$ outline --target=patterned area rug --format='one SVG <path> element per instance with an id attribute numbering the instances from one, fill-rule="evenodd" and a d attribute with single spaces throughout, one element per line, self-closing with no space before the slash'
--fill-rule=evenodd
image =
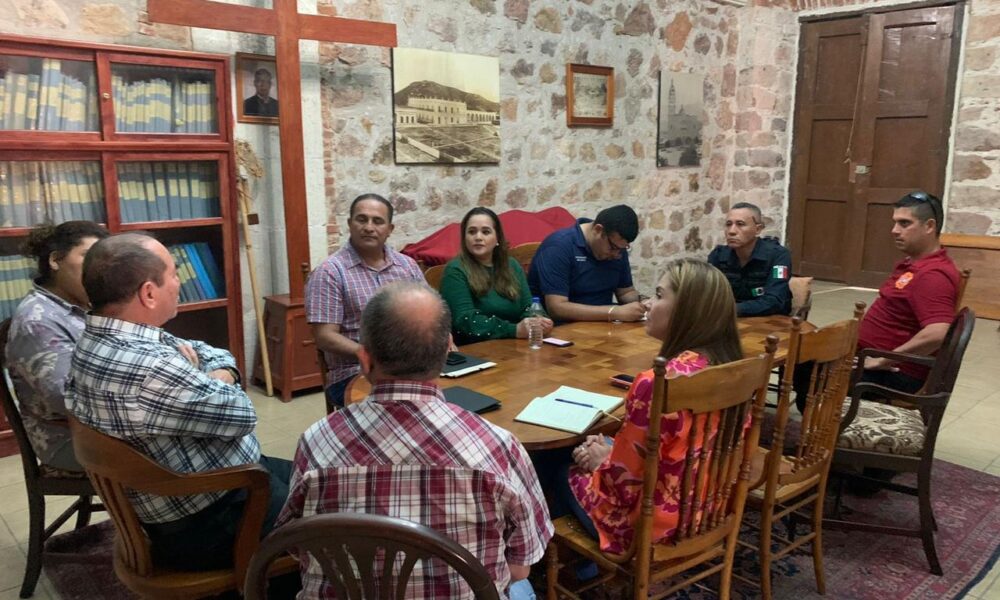
<path id="1" fill-rule="evenodd" d="M 937 548 L 945 574 L 941 578 L 930 574 L 919 539 L 863 533 L 829 531 L 824 533 L 827 592 L 824 597 L 816 593 L 811 556 L 804 554 L 786 557 L 775 564 L 772 578 L 775 599 L 876 600 L 935 600 L 960 598 L 991 570 L 1000 553 L 1000 478 L 942 461 L 936 461 L 934 471 L 934 503 L 939 526 Z M 111 559 L 113 531 L 110 521 L 52 538 L 46 547 L 45 570 L 59 596 L 67 600 L 100 598 L 114 600 L 135 598 L 115 579 Z M 881 492 L 872 498 L 845 497 L 845 504 L 853 511 L 849 518 L 912 525 L 918 522 L 915 498 L 893 493 Z M 757 581 L 759 573 L 755 552 L 744 550 L 737 556 L 737 570 L 747 577 Z M 748 600 L 759 598 L 759 592 L 736 583 L 732 598 Z M 714 594 L 694 590 L 680 593 L 674 598 L 686 600 L 707 600 L 716 598 Z"/>

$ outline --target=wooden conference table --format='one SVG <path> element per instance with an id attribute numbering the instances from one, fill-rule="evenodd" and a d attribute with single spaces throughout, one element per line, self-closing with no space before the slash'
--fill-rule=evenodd
<path id="1" fill-rule="evenodd" d="M 572 346 L 561 348 L 545 344 L 540 350 L 531 350 L 526 340 L 491 340 L 461 347 L 461 352 L 497 363 L 494 367 L 455 379 L 439 378 L 441 387 L 462 386 L 501 400 L 501 409 L 482 414 L 484 418 L 512 432 L 529 451 L 569 446 L 580 443 L 585 436 L 520 422 L 513 420 L 532 399 L 550 393 L 563 384 L 598 393 L 624 395 L 625 391 L 610 385 L 609 378 L 618 373 L 635 374 L 650 368 L 661 343 L 646 335 L 642 323 L 577 322 L 558 326 L 551 335 L 574 342 Z M 738 327 L 745 355 L 752 356 L 763 352 L 765 338 L 772 333 L 780 339 L 776 359 L 783 362 L 788 350 L 790 316 L 739 318 Z M 605 417 L 587 434 L 600 432 L 613 433 L 618 427 L 618 421 Z M 369 391 L 368 383 L 359 381 L 350 391 L 348 402 L 362 400 Z M 625 411 L 621 407 L 616 414 L 620 416 Z M 813 329 L 807 323 L 802 329 Z"/>

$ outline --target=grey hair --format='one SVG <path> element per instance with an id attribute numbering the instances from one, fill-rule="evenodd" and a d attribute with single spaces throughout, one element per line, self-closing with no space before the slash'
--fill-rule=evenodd
<path id="1" fill-rule="evenodd" d="M 762 213 L 759 207 L 754 204 L 747 202 L 739 202 L 731 206 L 730 210 L 746 209 L 751 211 L 757 224 L 763 224 L 763 220 Z"/>
<path id="2" fill-rule="evenodd" d="M 412 281 L 397 281 L 382 286 L 370 300 L 363 311 L 360 335 L 361 343 L 381 369 L 393 377 L 411 377 L 423 379 L 436 377 L 441 372 L 448 352 L 451 318 L 449 308 L 437 292 L 425 284 Z M 438 315 L 430 322 L 423 319 L 413 319 L 405 306 L 403 297 L 414 293 L 420 293 L 432 297 L 439 306 Z"/>

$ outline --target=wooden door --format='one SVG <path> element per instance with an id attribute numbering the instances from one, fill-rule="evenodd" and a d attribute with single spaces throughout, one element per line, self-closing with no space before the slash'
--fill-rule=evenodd
<path id="1" fill-rule="evenodd" d="M 962 6 L 951 5 L 865 14 L 843 19 L 803 24 L 799 84 L 793 145 L 791 198 L 789 212 L 789 238 L 798 273 L 877 288 L 900 257 L 891 240 L 892 203 L 913 189 L 924 189 L 939 196 L 943 193 L 957 56 L 957 33 Z"/>

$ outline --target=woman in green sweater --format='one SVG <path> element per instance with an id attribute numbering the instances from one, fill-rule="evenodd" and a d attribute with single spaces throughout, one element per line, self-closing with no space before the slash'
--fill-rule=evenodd
<path id="1" fill-rule="evenodd" d="M 457 344 L 463 344 L 498 338 L 528 338 L 528 313 L 532 299 L 525 275 L 520 265 L 507 254 L 507 244 L 500 221 L 495 213 L 488 208 L 476 207 L 469 211 L 462 220 L 460 231 L 460 255 L 447 264 L 440 286 L 440 292 L 449 306 L 452 314 L 452 332 Z M 551 320 L 542 317 L 543 335 L 551 331 L 553 324 Z"/>

